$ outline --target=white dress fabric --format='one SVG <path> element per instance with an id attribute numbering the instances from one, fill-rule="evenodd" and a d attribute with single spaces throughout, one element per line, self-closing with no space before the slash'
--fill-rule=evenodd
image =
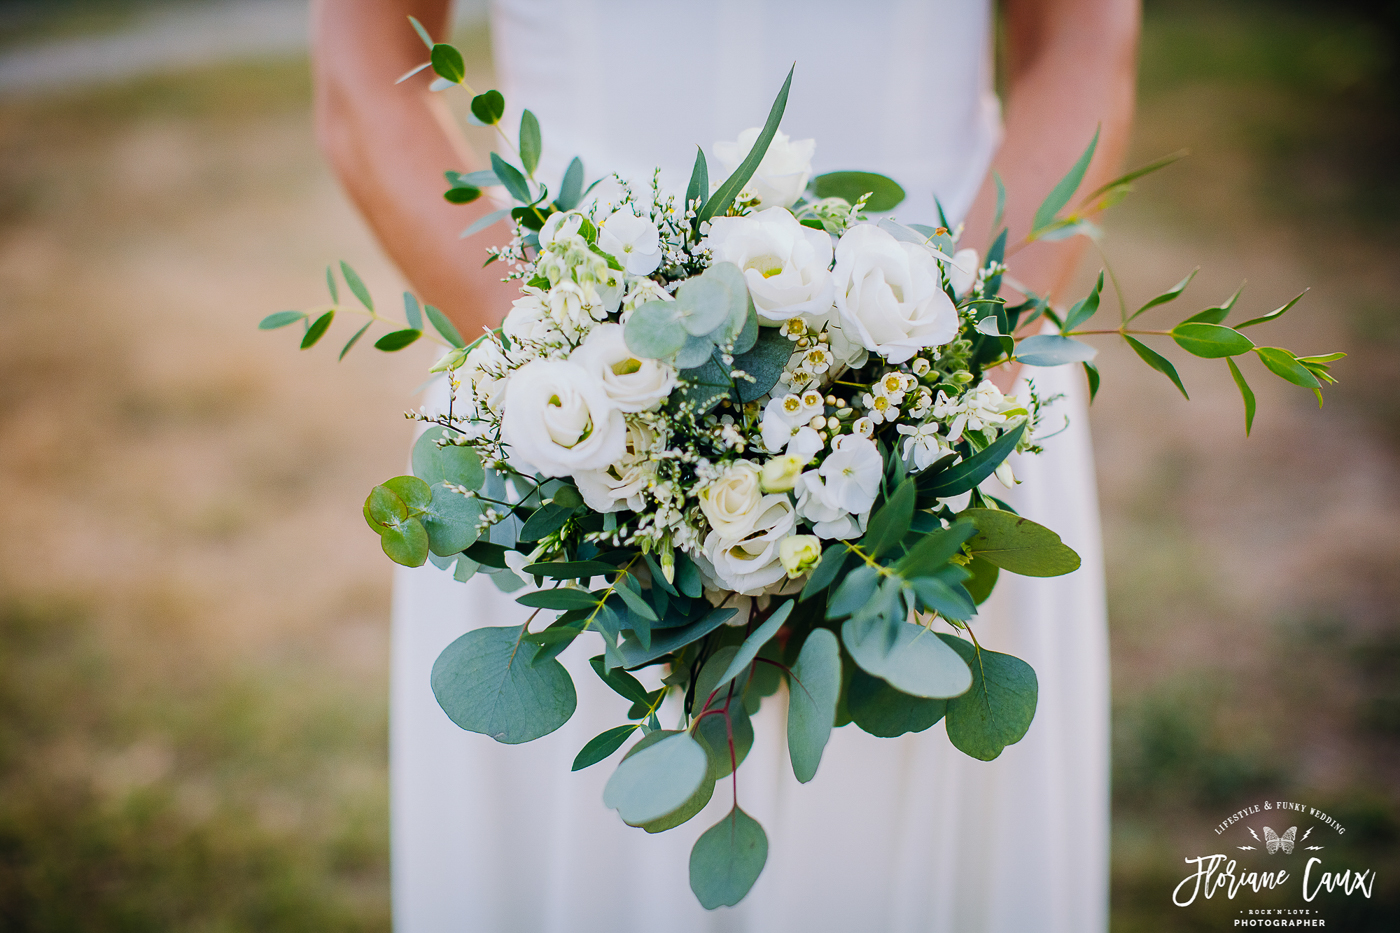
<path id="1" fill-rule="evenodd" d="M 579 773 L 568 770 L 577 751 L 593 736 L 624 721 L 628 703 L 601 683 L 586 661 L 602 647 L 585 635 L 561 656 L 578 687 L 578 710 L 564 727 L 533 743 L 510 747 L 455 727 L 438 707 L 428 682 L 432 664 L 448 643 L 475 627 L 520 624 L 523 609 L 482 576 L 462 585 L 432 566 L 397 572 L 394 602 L 391 734 L 393 905 L 396 933 L 498 933 L 878 931 L 893 933 L 1095 933 L 1106 929 L 1108 864 L 1108 656 L 1097 504 L 1081 372 L 1057 369 L 1032 371 L 1043 396 L 1065 393 L 1047 419 L 1047 432 L 1069 419 L 1043 455 L 1014 461 L 1022 485 L 1003 495 L 1023 514 L 1056 530 L 1084 558 L 1080 571 L 1062 578 L 1032 579 L 1005 574 L 975 624 L 982 645 L 1027 659 L 1039 676 L 1039 705 L 1029 734 L 992 763 L 976 761 L 951 748 L 942 725 L 896 739 L 873 738 L 851 725 L 834 731 L 814 781 L 800 786 L 787 763 L 782 692 L 755 716 L 756 745 L 738 772 L 739 802 L 769 834 L 768 864 L 740 906 L 705 912 L 688 887 L 688 856 L 695 838 L 727 812 L 733 797 L 725 780 L 704 812 L 675 830 L 653 836 L 627 826 L 600 799 L 620 754 Z M 991 94 L 990 9 L 972 0 L 865 0 L 861 3 L 736 0 L 665 4 L 636 0 L 497 0 L 492 20 L 497 69 L 508 105 L 534 110 L 544 130 L 547 179 L 578 153 L 591 173 L 614 169 L 645 183 L 658 163 L 671 184 L 684 184 L 696 149 L 760 124 L 792 61 L 798 63 L 783 128 L 794 138 L 817 138 L 815 172 L 859 168 L 890 174 L 910 193 L 896 216 L 919 223 L 934 219 L 933 192 L 954 218 L 969 207 L 998 140 L 998 110 Z M 427 403 L 443 405 L 440 388 Z"/>

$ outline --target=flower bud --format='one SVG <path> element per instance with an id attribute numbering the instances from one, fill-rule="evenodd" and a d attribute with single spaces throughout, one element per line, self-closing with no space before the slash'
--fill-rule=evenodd
<path id="1" fill-rule="evenodd" d="M 820 539 L 813 535 L 793 535 L 780 540 L 778 549 L 780 561 L 790 579 L 794 579 L 814 569 L 821 560 L 821 546 Z"/>
<path id="2" fill-rule="evenodd" d="M 792 454 L 785 454 L 769 460 L 761 469 L 760 484 L 763 493 L 772 493 L 785 492 L 793 489 L 807 462 L 807 458 Z"/>

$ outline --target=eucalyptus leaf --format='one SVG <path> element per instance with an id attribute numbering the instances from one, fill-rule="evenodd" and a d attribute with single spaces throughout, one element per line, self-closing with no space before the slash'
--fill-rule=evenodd
<path id="1" fill-rule="evenodd" d="M 1206 322 L 1190 322 L 1177 325 L 1170 333 L 1176 343 L 1189 353 L 1202 358 L 1219 358 L 1240 355 L 1254 348 L 1254 344 L 1250 339 L 1232 328 Z"/>
<path id="2" fill-rule="evenodd" d="M 747 894 L 760 875 L 766 861 L 768 846 L 767 838 L 760 824 L 736 805 L 729 814 L 699 837 L 692 850 L 689 863 L 690 885 L 701 905 L 707 909 L 737 905 Z"/>
<path id="3" fill-rule="evenodd" d="M 525 573 L 538 576 L 563 579 L 589 579 L 594 576 L 616 573 L 618 568 L 610 564 L 594 560 L 585 561 L 561 561 L 530 564 L 523 568 Z"/>
<path id="4" fill-rule="evenodd" d="M 540 129 L 538 119 L 530 110 L 526 109 L 522 114 L 519 132 L 519 154 L 527 175 L 533 176 L 538 164 L 542 146 Z"/>
<path id="5" fill-rule="evenodd" d="M 403 296 L 405 311 L 405 319 L 411 329 L 423 330 L 423 319 L 420 304 L 415 296 L 410 292 L 404 291 Z"/>
<path id="6" fill-rule="evenodd" d="M 897 689 L 912 696 L 935 698 L 949 698 L 965 693 L 972 681 L 972 675 L 963 659 L 932 632 L 922 626 L 902 621 L 894 625 L 895 637 L 892 647 L 887 644 L 885 632 L 877 628 L 861 634 L 853 618 L 842 625 L 842 639 L 855 662 L 867 672 L 888 682 Z"/>
<path id="7" fill-rule="evenodd" d="M 829 599 L 826 611 L 826 619 L 840 619 L 855 612 L 868 602 L 874 594 L 880 578 L 877 569 L 868 565 L 860 565 L 846 576 Z"/>
<path id="8" fill-rule="evenodd" d="M 625 324 L 624 335 L 628 348 L 638 356 L 649 359 L 669 359 L 675 356 L 686 343 L 687 331 L 681 326 L 679 309 L 675 307 L 676 302 L 652 301 L 640 305 L 632 313 Z"/>
<path id="9" fill-rule="evenodd" d="M 1289 351 L 1283 348 L 1265 347 L 1258 347 L 1255 351 L 1266 367 L 1275 374 L 1289 382 L 1306 388 L 1319 389 L 1321 385 L 1316 376 Z"/>
<path id="10" fill-rule="evenodd" d="M 465 63 L 460 51 L 450 44 L 442 43 L 436 43 L 431 47 L 430 60 L 434 71 L 442 78 L 455 84 L 461 84 L 465 76 Z"/>
<path id="11" fill-rule="evenodd" d="M 842 542 L 835 542 L 826 547 L 818 564 L 811 572 L 798 599 L 803 602 L 830 586 L 836 580 L 849 553 L 848 549 Z"/>
<path id="12" fill-rule="evenodd" d="M 1228 364 L 1232 377 L 1240 392 L 1244 403 L 1246 423 L 1246 435 L 1250 435 L 1256 409 L 1256 398 L 1241 371 L 1232 359 L 1226 359 Z"/>
<path id="13" fill-rule="evenodd" d="M 617 810 L 624 821 L 632 825 L 640 825 L 662 817 L 682 806 L 699 789 L 708 769 L 708 761 L 704 749 L 689 733 L 679 732 L 665 738 L 624 759 L 606 784 L 603 798 L 606 806 Z"/>
<path id="14" fill-rule="evenodd" d="M 724 683 L 737 676 L 754 661 L 760 651 L 777 633 L 790 614 L 795 603 L 790 600 L 777 607 L 763 623 L 746 638 L 721 678 L 720 683 Z"/>
<path id="15" fill-rule="evenodd" d="M 375 342 L 374 347 L 384 352 L 395 352 L 403 349 L 415 342 L 422 336 L 423 332 L 415 328 L 407 328 L 391 332 L 381 337 Z"/>
<path id="16" fill-rule="evenodd" d="M 778 328 L 761 328 L 756 341 L 749 350 L 735 357 L 734 368 L 742 371 L 754 378 L 753 383 L 746 379 L 737 379 L 736 386 L 741 402 L 755 401 L 771 391 L 778 381 L 793 352 L 793 343 L 782 335 Z"/>
<path id="17" fill-rule="evenodd" d="M 687 334 L 684 342 L 675 357 L 675 366 L 681 370 L 690 370 L 702 366 L 711 359 L 715 349 L 713 341 L 707 336 L 696 336 Z"/>
<path id="18" fill-rule="evenodd" d="M 404 522 L 385 528 L 380 536 L 381 549 L 394 562 L 407 567 L 419 567 L 425 563 L 430 551 L 430 539 L 422 524 L 415 518 L 408 518 Z"/>
<path id="19" fill-rule="evenodd" d="M 744 761 L 752 748 L 755 736 L 750 717 L 737 689 L 727 703 L 728 709 L 724 710 L 725 703 L 717 702 L 708 713 L 697 717 L 694 733 L 696 739 L 706 751 L 708 762 L 706 780 L 712 782 L 728 776 Z"/>
<path id="20" fill-rule="evenodd" d="M 954 465 L 936 473 L 922 474 L 917 478 L 918 490 L 921 497 L 925 496 L 946 499 L 970 491 L 994 472 L 997 467 L 1013 452 L 1025 428 L 1024 422 L 1005 433 L 985 449 Z"/>
<path id="21" fill-rule="evenodd" d="M 778 129 L 786 104 L 795 64 L 788 75 L 752 148 L 732 174 L 725 180 L 697 213 L 696 221 L 697 226 L 727 211 L 757 169 L 768 149 Z"/>
<path id="22" fill-rule="evenodd" d="M 961 656 L 973 673 L 973 682 L 967 692 L 949 702 L 946 715 L 947 734 L 953 745 L 972 757 L 987 761 L 997 758 L 1006 746 L 1018 742 L 1026 733 L 1033 719 L 1037 702 L 1038 684 L 1034 670 L 1023 661 L 1012 656 L 981 649 L 953 636 L 939 634 L 940 638 Z"/>
<path id="23" fill-rule="evenodd" d="M 829 629 L 817 628 L 809 634 L 790 673 L 787 731 L 789 754 L 794 774 L 800 783 L 810 782 L 816 773 L 833 725 L 842 682 L 842 670 L 839 647 L 836 637 Z"/>
<path id="24" fill-rule="evenodd" d="M 455 348 L 464 348 L 466 344 L 456 327 L 440 310 L 433 306 L 427 305 L 424 310 L 428 319 L 436 331 Z"/>
<path id="25" fill-rule="evenodd" d="M 511 196 L 523 204 L 529 204 L 532 200 L 530 195 L 527 181 L 518 169 L 501 158 L 499 154 L 492 152 L 490 158 L 493 170 Z"/>
<path id="26" fill-rule="evenodd" d="M 578 753 L 570 771 L 578 771 L 604 760 L 622 746 L 630 735 L 638 728 L 638 724 L 630 724 L 609 729 L 590 740 Z"/>
<path id="27" fill-rule="evenodd" d="M 817 198 L 839 197 L 854 205 L 866 193 L 872 194 L 865 207 L 870 211 L 880 213 L 890 211 L 905 199 L 906 194 L 903 188 L 892 179 L 876 173 L 856 171 L 838 171 L 817 176 L 811 180 L 811 187 Z"/>
<path id="28" fill-rule="evenodd" d="M 1186 319 L 1183 323 L 1201 323 L 1222 324 L 1230 312 L 1240 296 L 1244 287 L 1243 283 L 1222 305 L 1205 309 Z"/>
<path id="29" fill-rule="evenodd" d="M 635 668 L 672 652 L 712 632 L 735 614 L 736 610 L 732 608 L 720 608 L 712 610 L 698 621 L 680 627 L 660 629 L 654 632 L 650 648 L 645 648 L 634 638 L 624 635 L 620 650 L 624 665 L 629 668 Z"/>
<path id="30" fill-rule="evenodd" d="M 306 312 L 296 311 L 281 311 L 266 316 L 259 322 L 258 329 L 263 330 L 269 330 L 281 328 L 300 321 L 307 317 Z"/>
<path id="31" fill-rule="evenodd" d="M 1131 321 L 1146 311 L 1163 304 L 1173 301 L 1180 296 L 1199 271 L 1199 267 L 1195 267 L 1189 274 L 1167 291 L 1150 300 L 1134 312 L 1127 320 Z"/>
<path id="32" fill-rule="evenodd" d="M 1094 136 L 1087 148 L 1066 174 L 1054 187 L 1037 210 L 1032 221 L 1032 237 L 1055 220 L 1057 214 L 1069 201 L 1080 185 L 1097 146 L 1100 132 L 1097 128 Z"/>
<path id="33" fill-rule="evenodd" d="M 652 834 L 663 832 L 681 825 L 700 813 L 712 798 L 716 783 L 707 779 L 702 782 L 700 787 L 682 806 L 660 818 L 641 824 L 641 828 Z"/>
<path id="34" fill-rule="evenodd" d="M 971 575 L 964 585 L 976 604 L 980 605 L 991 595 L 999 576 L 999 568 L 994 564 L 980 557 L 974 557 L 968 566 Z"/>
<path id="35" fill-rule="evenodd" d="M 460 234 L 458 238 L 465 238 L 483 230 L 511 215 L 511 208 L 503 208 L 485 215 L 470 225 Z"/>
<path id="36" fill-rule="evenodd" d="M 595 607 L 599 600 L 587 591 L 570 588 L 557 588 L 528 592 L 515 600 L 523 606 L 556 610 L 591 609 Z"/>
<path id="37" fill-rule="evenodd" d="M 905 734 L 925 731 L 943 718 L 948 704 L 948 700 L 916 697 L 900 692 L 883 680 L 858 669 L 853 672 L 847 694 L 847 706 L 854 722 L 862 730 L 877 737 L 892 738 Z"/>
<path id="38" fill-rule="evenodd" d="M 419 512 L 427 508 L 431 501 L 432 491 L 428 484 L 413 476 L 403 475 L 386 480 L 382 485 L 391 491 L 408 509 L 410 513 Z"/>
<path id="39" fill-rule="evenodd" d="M 707 162 L 703 149 L 697 146 L 696 158 L 687 188 L 685 204 L 687 208 L 696 205 L 698 209 L 709 196 L 709 183 Z"/>
<path id="40" fill-rule="evenodd" d="M 599 655 L 590 659 L 590 664 L 602 681 L 618 694 L 634 703 L 650 704 L 650 697 L 647 691 L 635 677 L 623 670 L 616 668 L 609 669 L 606 665 L 605 656 Z"/>
<path id="41" fill-rule="evenodd" d="M 455 640 L 440 655 L 432 668 L 431 685 L 438 702 L 454 723 L 466 730 L 490 736 L 500 743 L 515 744 L 531 741 L 556 730 L 571 717 L 578 702 L 574 685 L 566 669 L 556 660 L 532 664 L 539 647 L 521 640 L 526 626 L 476 628 Z"/>
<path id="42" fill-rule="evenodd" d="M 504 114 L 504 99 L 498 90 L 489 90 L 481 94 L 475 96 L 471 102 L 470 109 L 473 116 L 484 125 L 493 125 L 498 122 Z"/>
<path id="43" fill-rule="evenodd" d="M 1274 320 L 1281 316 L 1298 303 L 1308 290 L 1306 289 L 1279 308 L 1262 316 L 1248 320 L 1236 326 L 1239 329 Z"/>
<path id="44" fill-rule="evenodd" d="M 899 543 L 908 531 L 913 515 L 916 497 L 916 486 L 913 481 L 903 480 L 891 496 L 871 518 L 861 546 L 871 558 L 877 559 Z"/>
<path id="45" fill-rule="evenodd" d="M 349 339 L 340 352 L 337 360 L 343 360 L 348 353 L 356 344 L 359 340 L 370 328 L 374 322 L 371 320 L 365 324 Z"/>
<path id="46" fill-rule="evenodd" d="M 300 344 L 300 349 L 304 350 L 312 347 L 323 337 L 328 330 L 334 318 L 335 310 L 331 309 L 319 316 L 307 329 Z"/>
<path id="47" fill-rule="evenodd" d="M 1041 334 L 1025 338 L 1016 345 L 1015 356 L 1017 361 L 1029 366 L 1050 367 L 1073 363 L 1090 361 L 1097 356 L 1097 349 L 1087 344 L 1069 337 L 1046 334 Z"/>
<path id="48" fill-rule="evenodd" d="M 551 504 L 537 508 L 526 521 L 519 534 L 519 541 L 538 541 L 562 529 L 573 514 L 574 509 Z"/>
<path id="49" fill-rule="evenodd" d="M 1022 575 L 1044 577 L 1064 575 L 1080 568 L 1080 558 L 1073 550 L 1063 544 L 1058 534 L 1050 529 L 1010 512 L 981 508 L 964 510 L 958 517 L 970 521 L 977 527 L 977 533 L 968 544 L 973 555 L 1008 571 Z"/>
<path id="50" fill-rule="evenodd" d="M 347 285 L 360 303 L 368 310 L 373 311 L 374 307 L 372 299 L 368 290 L 355 270 L 342 260 L 339 265 Z"/>
<path id="51" fill-rule="evenodd" d="M 959 521 L 947 528 L 940 528 L 925 535 L 894 565 L 894 570 L 907 578 L 926 576 L 945 566 L 953 556 L 961 551 L 962 544 L 976 533 L 976 528 L 971 522 Z"/>
<path id="52" fill-rule="evenodd" d="M 702 275 L 687 280 L 680 286 L 676 294 L 676 303 L 680 322 L 688 333 L 695 336 L 709 335 L 724 323 L 730 315 L 730 292 L 723 282 L 712 276 Z"/>

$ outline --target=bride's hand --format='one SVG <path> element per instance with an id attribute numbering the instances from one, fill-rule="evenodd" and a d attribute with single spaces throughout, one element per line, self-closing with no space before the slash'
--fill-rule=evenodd
<path id="1" fill-rule="evenodd" d="M 1110 179 L 1126 152 L 1133 113 L 1140 10 L 1138 0 L 1004 0 L 1007 89 L 1005 100 L 1005 134 L 994 163 L 1007 191 L 1004 223 L 1008 228 L 1008 274 L 1036 293 L 1060 300 L 1088 243 L 1080 236 L 1057 242 L 1038 241 L 1021 248 L 1038 205 L 1076 160 L 1098 128 L 1100 142 L 1079 190 L 1091 191 Z M 984 251 L 990 243 L 996 198 L 995 184 L 988 176 L 969 214 L 962 244 Z M 1010 389 L 1020 367 L 1002 366 L 987 375 L 1004 392 Z"/>
<path id="2" fill-rule="evenodd" d="M 483 269 L 485 238 L 463 241 L 457 234 L 494 207 L 484 199 L 465 207 L 445 202 L 444 169 L 470 170 L 478 167 L 441 99 L 426 89 L 433 76 L 426 71 L 396 86 L 397 78 L 426 59 L 427 51 L 407 20 L 413 14 L 434 36 L 444 36 L 449 28 L 450 0 L 314 0 L 312 44 L 317 138 L 333 169 L 385 249 L 424 300 L 444 310 L 468 339 L 485 327 L 496 327 L 514 295 L 494 269 Z"/>

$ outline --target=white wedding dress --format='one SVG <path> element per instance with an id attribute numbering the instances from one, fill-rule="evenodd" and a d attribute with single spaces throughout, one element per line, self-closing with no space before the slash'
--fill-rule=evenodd
<path id="1" fill-rule="evenodd" d="M 568 770 L 576 753 L 592 736 L 624 721 L 628 703 L 601 684 L 586 662 L 601 646 L 584 636 L 562 656 L 578 685 L 578 710 L 563 728 L 529 745 L 506 746 L 455 727 L 435 703 L 428 676 L 439 651 L 469 628 L 519 624 L 523 610 L 482 576 L 462 585 L 432 566 L 398 572 L 394 604 L 391 739 L 393 906 L 397 933 L 501 933 L 871 931 L 1094 933 L 1106 929 L 1108 825 L 1108 657 L 1097 505 L 1081 373 L 1070 369 L 1032 372 L 1043 394 L 1065 393 L 1047 422 L 1069 427 L 1046 442 L 1046 454 L 1015 463 L 1022 485 L 1005 495 L 1019 511 L 1057 530 L 1084 559 L 1081 570 L 1064 578 L 1030 579 L 1006 574 L 976 623 L 982 645 L 1027 659 L 1040 679 L 1039 705 L 1028 736 L 988 764 L 952 749 L 942 725 L 894 740 L 871 737 L 852 725 L 834 731 L 814 782 L 798 785 L 787 761 L 781 693 L 757 715 L 755 748 L 738 773 L 740 803 L 769 833 L 768 863 L 745 902 L 707 913 L 688 888 L 688 855 L 695 838 L 727 812 L 732 794 L 723 781 L 707 810 L 680 828 L 654 836 L 626 826 L 600 797 L 619 756 L 576 774 Z M 730 0 L 660 3 L 637 0 L 494 0 L 492 22 L 496 66 L 508 106 L 532 108 L 544 129 L 546 178 L 557 177 L 570 157 L 581 155 L 591 175 L 616 170 L 644 184 L 658 163 L 671 184 L 685 184 L 696 149 L 761 124 L 789 66 L 797 64 L 783 127 L 792 137 L 817 139 L 815 170 L 862 169 L 888 173 L 910 194 L 895 213 L 904 222 L 935 220 L 934 192 L 954 218 L 970 206 L 999 138 L 999 111 L 991 90 L 991 26 L 989 4 L 972 0 Z"/>

